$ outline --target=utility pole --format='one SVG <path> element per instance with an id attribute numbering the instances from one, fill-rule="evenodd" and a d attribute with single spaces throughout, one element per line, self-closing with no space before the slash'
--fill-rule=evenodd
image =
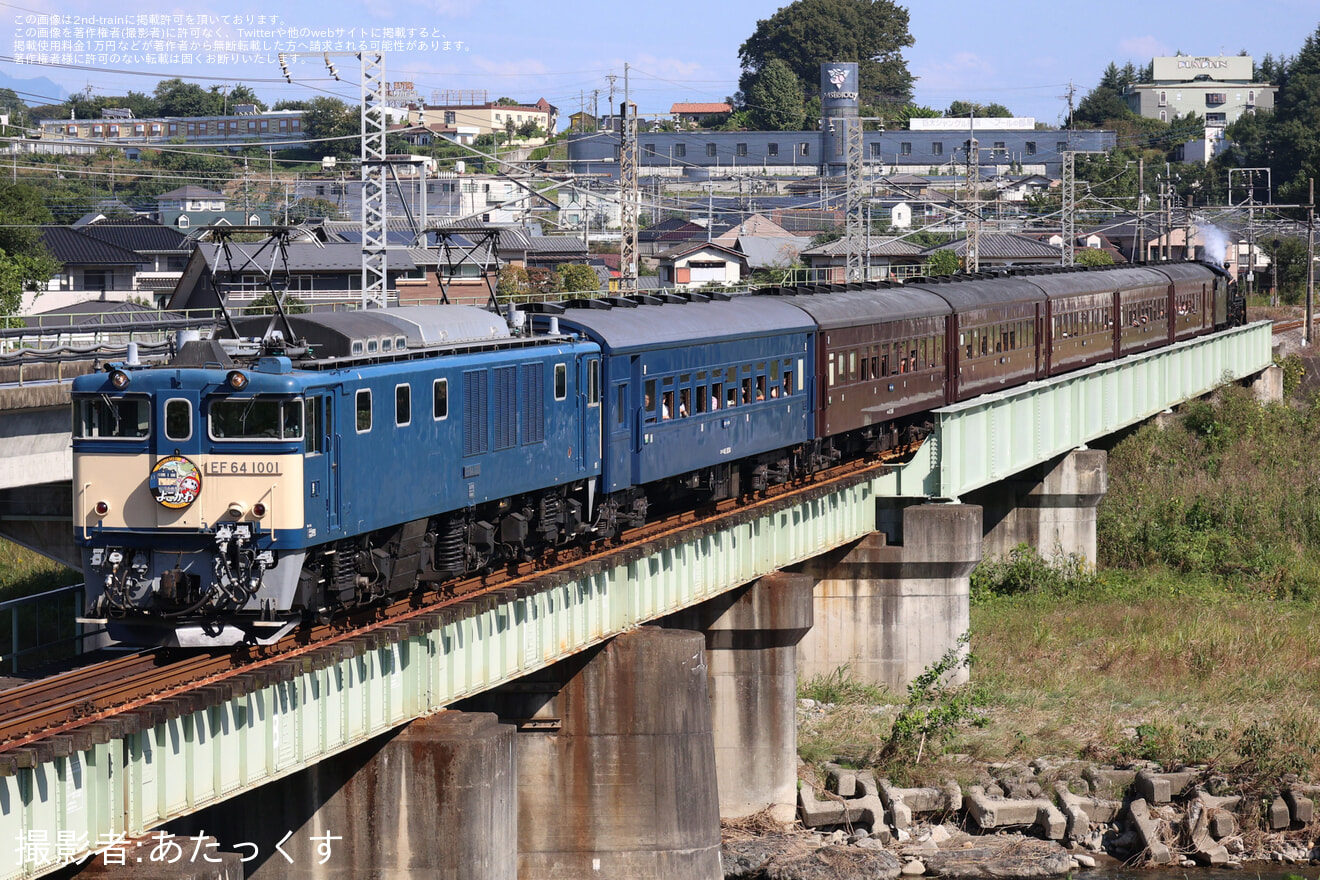
<path id="1" fill-rule="evenodd" d="M 625 63 L 624 86 L 624 101 L 622 106 L 620 135 L 621 139 L 620 172 L 621 198 L 620 287 L 624 290 L 635 290 L 638 276 L 638 233 L 640 196 L 638 186 L 637 112 L 629 99 L 629 66 Z"/>
<path id="2" fill-rule="evenodd" d="M 1315 258 L 1314 243 L 1315 219 L 1314 178 L 1308 178 L 1308 217 L 1307 262 L 1307 284 L 1304 341 L 1308 346 L 1312 343 L 1313 337 L 1314 307 L 1314 262 Z"/>
<path id="3" fill-rule="evenodd" d="M 1189 194 L 1184 207 L 1184 251 L 1183 260 L 1189 260 L 1194 258 L 1194 252 L 1192 246 L 1192 210 L 1194 201 L 1194 197 Z"/>
<path id="4" fill-rule="evenodd" d="M 1137 223 L 1136 234 L 1136 249 L 1135 254 L 1139 262 L 1145 262 L 1147 258 L 1145 251 L 1144 218 L 1145 197 L 1144 192 L 1144 158 L 1139 158 L 1138 163 Z"/>

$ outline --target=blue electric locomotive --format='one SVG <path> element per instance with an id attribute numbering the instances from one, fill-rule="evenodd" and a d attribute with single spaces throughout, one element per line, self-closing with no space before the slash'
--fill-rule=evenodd
<path id="1" fill-rule="evenodd" d="M 600 358 L 598 345 L 555 333 L 513 334 L 498 315 L 464 305 L 293 316 L 285 332 L 307 343 L 296 348 L 282 339 L 186 342 L 169 366 L 116 368 L 74 381 L 75 530 L 83 550 L 91 613 L 120 641 L 194 646 L 270 641 L 309 615 L 368 604 L 428 581 L 443 581 L 568 542 L 589 526 L 591 491 L 600 472 Z M 262 331 L 267 319 L 239 321 L 239 332 Z"/>

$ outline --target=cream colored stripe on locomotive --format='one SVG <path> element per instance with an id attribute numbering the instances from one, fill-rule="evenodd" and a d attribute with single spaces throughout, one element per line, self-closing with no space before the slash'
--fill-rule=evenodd
<path id="1" fill-rule="evenodd" d="M 74 522 L 85 528 L 115 528 L 193 530 L 225 521 L 260 522 L 264 529 L 304 529 L 304 461 L 302 455 L 200 455 L 188 457 L 202 472 L 202 485 L 197 501 L 185 508 L 174 511 L 155 502 L 148 482 L 152 467 L 163 456 L 80 453 L 73 456 Z M 98 517 L 94 509 L 98 501 L 105 501 L 111 509 L 104 517 Z M 266 506 L 265 516 L 258 518 L 251 512 L 257 502 Z M 234 504 L 242 507 L 244 514 L 238 518 L 227 513 Z"/>

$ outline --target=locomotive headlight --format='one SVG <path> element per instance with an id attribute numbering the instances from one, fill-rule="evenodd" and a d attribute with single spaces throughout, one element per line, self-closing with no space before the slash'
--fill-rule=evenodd
<path id="1" fill-rule="evenodd" d="M 232 389 L 236 391 L 242 391 L 249 383 L 249 379 L 244 373 L 238 370 L 233 370 L 228 373 L 226 379 L 226 383 Z"/>
<path id="2" fill-rule="evenodd" d="M 128 387 L 131 381 L 129 374 L 121 370 L 113 370 L 110 375 L 110 382 L 113 387 L 118 390 L 122 390 Z"/>
<path id="3" fill-rule="evenodd" d="M 231 501 L 227 508 L 227 514 L 236 519 L 240 519 L 247 513 L 247 506 L 243 502 L 235 501 Z"/>
<path id="4" fill-rule="evenodd" d="M 99 516 L 102 517 L 106 516 L 110 511 L 110 506 L 108 502 L 102 500 L 95 503 L 94 508 L 95 513 Z"/>

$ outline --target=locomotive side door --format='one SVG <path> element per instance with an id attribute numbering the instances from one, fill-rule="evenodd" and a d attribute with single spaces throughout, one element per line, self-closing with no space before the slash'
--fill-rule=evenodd
<path id="1" fill-rule="evenodd" d="M 307 529 L 325 528 L 326 538 L 340 531 L 338 469 L 339 445 L 335 422 L 334 395 L 324 388 L 307 391 L 305 402 L 305 443 L 304 476 L 306 487 Z M 324 537 L 310 533 L 308 537 Z"/>

